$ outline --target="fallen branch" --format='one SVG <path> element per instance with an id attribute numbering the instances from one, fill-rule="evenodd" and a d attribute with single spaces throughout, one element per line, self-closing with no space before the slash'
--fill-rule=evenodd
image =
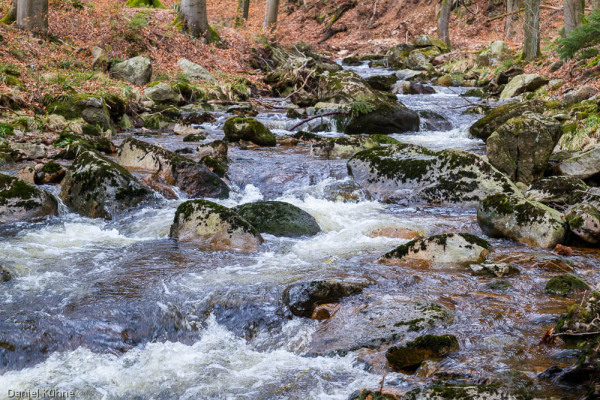
<path id="1" fill-rule="evenodd" d="M 318 118 L 333 115 L 349 114 L 345 111 L 332 111 L 334 112 L 329 112 L 322 114 L 316 115 L 305 119 L 301 121 L 289 129 L 291 131 L 306 123 Z"/>
<path id="2" fill-rule="evenodd" d="M 600 335 L 600 331 L 596 331 L 598 332 L 589 332 L 571 333 L 567 332 L 559 333 L 554 333 L 551 335 L 555 337 L 564 336 L 576 336 L 580 337 L 585 336 L 595 336 Z"/>

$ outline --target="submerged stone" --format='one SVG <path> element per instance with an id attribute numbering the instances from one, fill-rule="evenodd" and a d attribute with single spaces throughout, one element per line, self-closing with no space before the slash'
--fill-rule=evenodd
<path id="1" fill-rule="evenodd" d="M 364 288 L 368 285 L 368 282 L 334 281 L 333 280 L 320 280 L 314 281 L 299 283 L 288 286 L 283 293 L 283 303 L 289 308 L 293 315 L 310 318 L 312 316 L 315 306 L 322 304 L 336 302 L 345 297 L 351 296 L 362 292 Z"/>
<path id="2" fill-rule="evenodd" d="M 571 274 L 564 274 L 551 278 L 547 283 L 545 289 L 547 293 L 563 296 L 566 296 L 574 291 L 581 291 L 590 289 L 590 286 L 584 281 L 575 275 Z"/>
<path id="3" fill-rule="evenodd" d="M 388 362 L 391 367 L 396 370 L 413 371 L 419 367 L 423 361 L 430 359 L 438 359 L 443 357 L 452 352 L 458 351 L 460 347 L 457 338 L 453 335 L 443 335 L 439 336 L 433 335 L 425 335 L 418 337 L 402 346 L 397 346 L 391 347 L 387 350 L 385 355 Z"/>
<path id="4" fill-rule="evenodd" d="M 260 122 L 250 117 L 232 117 L 227 120 L 223 128 L 225 133 L 226 140 L 230 142 L 238 142 L 241 140 L 252 142 L 260 146 L 276 146 L 276 137 Z"/>

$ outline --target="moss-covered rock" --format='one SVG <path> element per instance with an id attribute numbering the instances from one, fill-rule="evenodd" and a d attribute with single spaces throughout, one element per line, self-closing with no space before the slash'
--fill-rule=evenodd
<path id="1" fill-rule="evenodd" d="M 226 198 L 229 194 L 229 189 L 226 183 L 206 166 L 157 146 L 129 137 L 120 146 L 117 160 L 120 165 L 130 168 L 137 168 L 159 173 L 160 177 L 168 184 L 179 187 L 190 197 L 203 197 Z"/>
<path id="2" fill-rule="evenodd" d="M 160 82 L 155 85 L 148 87 L 144 90 L 144 95 L 149 99 L 158 104 L 173 104 L 177 105 L 183 101 L 183 96 L 174 87 L 167 83 L 163 82 Z"/>
<path id="3" fill-rule="evenodd" d="M 450 47 L 442 40 L 436 37 L 424 34 L 416 36 L 413 42 L 413 46 L 417 48 L 421 48 L 436 47 L 439 51 L 444 53 L 450 51 Z"/>
<path id="4" fill-rule="evenodd" d="M 563 175 L 574 178 L 585 179 L 597 176 L 600 172 L 600 145 L 597 145 L 586 151 L 575 155 L 560 162 L 558 169 L 561 175 Z"/>
<path id="5" fill-rule="evenodd" d="M 460 348 L 457 338 L 453 335 L 443 335 L 439 336 L 433 335 L 426 335 L 418 337 L 402 346 L 395 346 L 388 349 L 385 355 L 388 362 L 391 367 L 396 370 L 407 371 L 413 371 L 419 367 L 423 361 L 431 359 L 439 359 L 451 353 L 459 350 Z"/>
<path id="6" fill-rule="evenodd" d="M 474 264 L 470 265 L 470 269 L 477 275 L 492 277 L 499 277 L 512 276 L 520 273 L 520 270 L 518 266 L 512 263 L 508 263 L 488 261 L 484 261 L 483 263 L 479 264 Z"/>
<path id="7" fill-rule="evenodd" d="M 519 191 L 510 180 L 487 162 L 483 157 L 466 151 L 454 150 L 433 151 L 419 146 L 402 144 L 383 148 L 375 148 L 357 153 L 348 162 L 349 172 L 358 184 L 379 200 L 408 204 L 420 203 L 474 205 L 489 195 L 502 192 L 519 193 Z"/>
<path id="8" fill-rule="evenodd" d="M 530 186 L 525 194 L 528 200 L 539 202 L 548 205 L 573 205 L 582 201 L 584 194 L 589 188 L 582 180 L 575 178 L 560 176 L 552 176 L 534 181 Z"/>
<path id="9" fill-rule="evenodd" d="M 276 138 L 262 123 L 251 117 L 232 117 L 227 120 L 224 125 L 225 138 L 230 142 L 239 142 L 240 140 L 249 141 L 260 146 L 276 146 Z"/>
<path id="10" fill-rule="evenodd" d="M 498 193 L 482 200 L 478 206 L 477 215 L 477 221 L 485 234 L 492 237 L 505 237 L 531 246 L 553 248 L 564 241 L 566 233 L 566 227 L 559 212 L 539 203 L 527 200 L 520 196 Z"/>
<path id="11" fill-rule="evenodd" d="M 0 223 L 4 224 L 25 221 L 37 221 L 49 216 L 57 215 L 58 206 L 58 202 L 51 194 L 32 185 L 24 181 L 11 176 L 0 173 Z"/>
<path id="12" fill-rule="evenodd" d="M 201 134 L 188 134 L 183 138 L 183 142 L 198 142 L 202 141 L 206 139 L 206 136 Z"/>
<path id="13" fill-rule="evenodd" d="M 94 95 L 78 95 L 80 96 L 62 98 L 51 103 L 46 108 L 48 114 L 56 114 L 62 116 L 68 120 L 73 119 L 81 118 L 89 124 L 100 127 L 104 130 L 114 130 L 109 109 L 103 97 Z"/>
<path id="14" fill-rule="evenodd" d="M 407 59 L 410 53 L 414 48 L 414 46 L 407 44 L 400 44 L 389 49 L 386 55 L 387 63 L 390 68 L 397 69 L 405 69 Z"/>
<path id="15" fill-rule="evenodd" d="M 482 51 L 478 54 L 476 58 L 477 62 L 480 66 L 493 66 L 497 65 L 502 62 L 508 60 L 511 56 L 510 51 L 508 47 L 505 42 L 501 41 L 493 41 Z"/>
<path id="16" fill-rule="evenodd" d="M 542 177 L 548 166 L 549 159 L 562 134 L 561 124 L 556 119 L 537 114 L 526 112 L 520 116 L 510 119 L 498 128 L 487 140 L 487 155 L 491 164 L 507 175 L 512 180 L 528 184 Z"/>
<path id="17" fill-rule="evenodd" d="M 391 91 L 394 84 L 397 82 L 398 78 L 394 75 L 377 75 L 366 78 L 367 83 L 375 90 L 387 91 Z"/>
<path id="18" fill-rule="evenodd" d="M 509 119 L 521 116 L 524 112 L 543 113 L 546 107 L 544 102 L 540 100 L 530 100 L 530 101 L 514 103 L 503 105 L 492 110 L 484 117 L 477 121 L 470 127 L 469 132 L 472 136 L 485 140 L 495 131 Z"/>
<path id="19" fill-rule="evenodd" d="M 259 232 L 236 212 L 218 204 L 205 200 L 195 200 L 182 203 L 177 209 L 173 224 L 170 231 L 170 237 L 183 242 L 191 242 L 203 247 L 219 250 L 229 250 L 256 251 L 263 240 Z"/>
<path id="20" fill-rule="evenodd" d="M 258 201 L 260 202 L 248 203 L 234 208 L 234 210 L 256 228 L 259 232 L 271 234 L 277 236 L 295 237 L 308 235 L 311 236 L 320 232 L 321 230 L 317 222 L 310 214 L 291 204 L 278 201 Z"/>
<path id="21" fill-rule="evenodd" d="M 110 71 L 111 77 L 129 82 L 135 85 L 144 85 L 150 82 L 152 75 L 152 66 L 151 62 L 147 57 L 138 56 L 113 65 Z"/>
<path id="22" fill-rule="evenodd" d="M 558 276 L 551 278 L 547 283 L 545 288 L 546 292 L 552 294 L 556 295 L 565 296 L 575 291 L 581 291 L 590 289 L 589 285 L 584 281 L 578 277 L 572 274 L 563 274 Z"/>
<path id="23" fill-rule="evenodd" d="M 101 218 L 110 219 L 116 214 L 153 198 L 151 191 L 144 186 L 130 173 L 119 165 L 91 150 L 84 150 L 78 154 L 63 180 L 60 196 L 66 205 L 79 214 L 93 218 Z"/>
<path id="24" fill-rule="evenodd" d="M 64 148 L 66 148 L 76 143 L 87 149 L 109 153 L 114 153 L 117 149 L 111 140 L 97 134 L 88 134 L 93 132 L 86 130 L 87 134 L 79 134 L 72 132 L 65 131 L 60 134 L 58 139 L 55 139 L 54 146 Z M 67 153 L 63 154 L 59 156 L 66 159 Z"/>
<path id="25" fill-rule="evenodd" d="M 406 263 L 414 261 L 421 261 L 431 264 L 464 264 L 479 263 L 483 262 L 492 249 L 491 245 L 487 241 L 469 233 L 451 233 L 449 234 L 434 235 L 424 239 L 416 239 L 400 246 L 381 257 L 380 262 L 389 264 Z"/>
<path id="26" fill-rule="evenodd" d="M 311 146 L 311 153 L 318 156 L 330 158 L 349 158 L 356 153 L 360 151 L 383 146 L 395 144 L 400 144 L 400 142 L 393 138 L 385 135 L 377 135 L 361 136 L 358 135 L 354 136 L 346 136 L 321 140 Z"/>
<path id="27" fill-rule="evenodd" d="M 361 293 L 368 283 L 363 281 L 358 282 L 350 281 L 317 280 L 315 281 L 298 283 L 288 286 L 283 293 L 283 303 L 289 308 L 293 315 L 310 318 L 315 307 L 320 304 L 339 302 L 342 298 Z"/>
<path id="28" fill-rule="evenodd" d="M 450 131 L 453 127 L 450 121 L 440 114 L 430 110 L 422 110 L 418 112 L 424 126 L 426 130 L 433 131 Z"/>
<path id="29" fill-rule="evenodd" d="M 565 215 L 565 219 L 571 231 L 581 239 L 591 244 L 596 244 L 600 243 L 600 211 L 592 205 L 587 203 L 582 203 L 570 208 Z"/>
<path id="30" fill-rule="evenodd" d="M 515 77 L 507 83 L 500 96 L 500 100 L 506 100 L 514 97 L 520 94 L 527 92 L 532 92 L 543 86 L 549 82 L 548 78 L 544 76 L 537 74 L 522 74 Z"/>

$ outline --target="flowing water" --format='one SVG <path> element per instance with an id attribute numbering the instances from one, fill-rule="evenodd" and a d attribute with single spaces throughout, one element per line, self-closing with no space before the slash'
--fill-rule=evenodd
<path id="1" fill-rule="evenodd" d="M 567 365 L 574 361 L 574 351 L 560 347 L 540 347 L 537 342 L 572 300 L 544 295 L 544 286 L 548 278 L 572 266 L 589 281 L 599 281 L 598 254 L 576 250 L 574 256 L 564 260 L 546 250 L 532 248 L 502 240 L 493 240 L 495 259 L 509 259 L 520 264 L 523 274 L 510 280 L 513 288 L 501 291 L 488 288 L 489 279 L 475 276 L 462 268 L 430 269 L 385 266 L 376 262 L 380 255 L 407 241 L 377 233 L 389 228 L 411 229 L 424 235 L 461 231 L 480 234 L 474 210 L 433 207 L 407 208 L 362 198 L 355 202 L 334 201 L 331 195 L 333 188 L 349 181 L 345 159 L 329 160 L 312 156 L 308 145 L 244 150 L 231 145 L 229 175 L 233 191 L 227 200 L 214 200 L 229 207 L 258 200 L 280 200 L 294 204 L 314 216 L 324 232 L 309 238 L 283 238 L 265 235 L 265 243 L 257 253 L 203 251 L 167 238 L 176 208 L 184 199 L 163 201 L 156 207 L 133 210 L 113 222 L 84 218 L 63 208 L 60 216 L 42 223 L 0 227 L 0 263 L 12 269 L 15 278 L 0 288 L 0 398 L 8 398 L 8 390 L 56 389 L 75 392 L 84 399 L 345 399 L 356 389 L 378 387 L 386 368 L 382 350 L 361 350 L 335 354 L 315 351 L 315 344 L 329 323 L 290 316 L 281 303 L 282 292 L 290 283 L 325 278 L 374 281 L 362 294 L 341 302 L 347 310 L 359 309 L 373 300 L 386 307 L 417 300 L 441 303 L 454 314 L 453 322 L 427 332 L 456 334 L 462 349 L 439 363 L 431 363 L 416 374 L 386 373 L 385 385 L 402 390 L 429 384 L 442 373 L 459 382 L 481 380 L 515 368 L 533 377 L 551 365 Z M 399 140 L 438 149 L 461 148 L 481 153 L 484 143 L 469 137 L 467 130 L 477 117 L 461 114 L 468 102 L 458 96 L 457 89 L 440 89 L 435 95 L 398 96 L 410 109 L 437 111 L 450 121 L 453 129 L 393 135 Z M 289 133 L 286 129 L 299 121 L 287 119 L 283 113 L 267 112 L 257 116 L 279 135 Z M 175 135 L 141 137 L 173 150 L 190 146 Z M 222 125 L 227 115 L 219 113 L 217 123 L 203 125 L 211 133 L 207 141 L 223 138 Z M 541 382 L 540 389 L 552 394 L 570 395 Z M 347 327 L 339 335 L 350 339 L 359 334 Z M 362 67 L 361 74 L 388 73 Z M 333 130 L 318 133 L 325 136 L 340 136 Z"/>

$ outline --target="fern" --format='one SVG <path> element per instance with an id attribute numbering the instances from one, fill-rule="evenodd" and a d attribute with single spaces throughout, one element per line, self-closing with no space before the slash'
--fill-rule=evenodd
<path id="1" fill-rule="evenodd" d="M 559 55 L 564 59 L 568 58 L 572 58 L 579 49 L 600 43 L 600 10 L 597 10 L 590 14 L 588 23 L 581 26 L 572 31 L 568 36 L 560 40 L 560 46 L 558 50 Z"/>
<path id="2" fill-rule="evenodd" d="M 349 108 L 350 108 L 349 112 L 352 117 L 357 117 L 361 115 L 367 114 L 375 110 L 375 106 L 370 103 L 366 101 L 361 99 L 362 100 L 357 100 L 349 104 Z"/>

